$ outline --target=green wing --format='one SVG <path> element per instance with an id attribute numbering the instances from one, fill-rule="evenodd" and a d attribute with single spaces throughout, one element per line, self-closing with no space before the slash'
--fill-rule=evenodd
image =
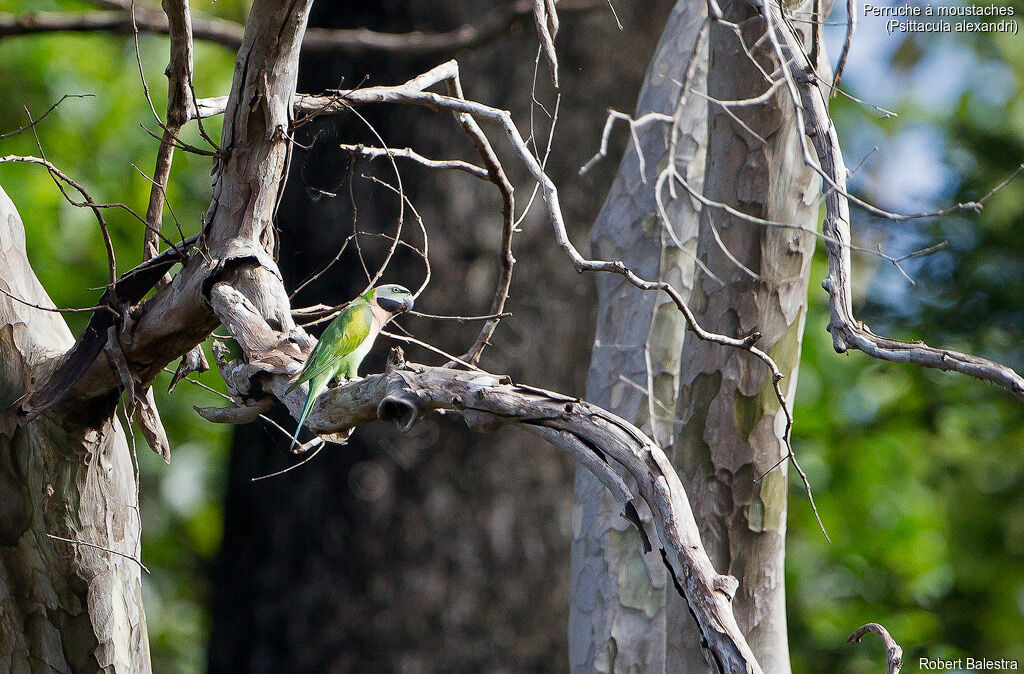
<path id="1" fill-rule="evenodd" d="M 336 369 L 344 357 L 356 350 L 361 343 L 369 336 L 373 318 L 372 311 L 368 303 L 361 301 L 349 306 L 333 320 L 323 334 L 307 360 L 303 369 L 296 381 L 292 383 L 288 390 L 292 391 L 303 383 Z"/>

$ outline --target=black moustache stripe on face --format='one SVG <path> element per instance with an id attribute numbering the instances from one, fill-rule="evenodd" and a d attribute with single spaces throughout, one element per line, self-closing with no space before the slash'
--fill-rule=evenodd
<path id="1" fill-rule="evenodd" d="M 407 310 L 408 308 L 404 302 L 386 298 L 378 298 L 377 303 L 381 308 L 390 313 L 400 313 Z"/>

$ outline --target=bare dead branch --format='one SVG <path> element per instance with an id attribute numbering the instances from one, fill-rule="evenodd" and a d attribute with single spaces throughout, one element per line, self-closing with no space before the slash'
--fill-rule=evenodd
<path id="1" fill-rule="evenodd" d="M 392 149 L 369 147 L 359 144 L 341 144 L 338 148 L 370 160 L 385 156 L 407 159 L 427 168 L 436 169 L 449 169 L 462 171 L 480 179 L 487 180 L 488 176 L 487 170 L 463 160 L 436 160 L 425 157 L 410 148 Z"/>
<path id="2" fill-rule="evenodd" d="M 554 86 L 558 88 L 558 63 L 554 42 L 559 26 L 554 0 L 533 0 L 533 13 L 541 48 L 550 67 Z"/>
<path id="3" fill-rule="evenodd" d="M 76 308 L 68 308 L 48 307 L 33 303 L 16 296 L 4 289 L 0 287 L 0 293 L 14 301 L 26 306 L 43 311 L 57 313 L 91 313 L 99 311 L 113 311 L 110 306 L 98 305 L 90 307 Z"/>
<path id="4" fill-rule="evenodd" d="M 158 253 L 159 241 L 163 212 L 177 134 L 191 116 L 195 105 L 192 93 L 193 57 L 192 25 L 188 0 L 163 0 L 162 5 L 167 21 L 170 38 L 170 60 L 166 72 L 168 79 L 168 94 L 167 111 L 163 137 L 159 146 L 146 215 L 146 220 L 149 226 L 145 233 L 143 248 L 143 260 L 151 259 Z"/>
<path id="5" fill-rule="evenodd" d="M 877 623 L 868 623 L 859 628 L 848 637 L 847 642 L 853 644 L 859 643 L 862 638 L 869 632 L 878 634 L 885 646 L 887 655 L 887 659 L 886 674 L 899 674 L 902 666 L 903 651 L 899 644 L 894 640 L 885 627 Z"/>
<path id="6" fill-rule="evenodd" d="M 486 321 L 501 318 L 511 317 L 513 313 L 507 312 L 478 316 L 466 316 L 438 315 L 414 311 L 409 311 L 408 315 L 437 320 L 445 320 L 463 323 L 479 321 Z"/>
<path id="7" fill-rule="evenodd" d="M 841 80 L 849 55 L 858 20 L 855 0 L 847 0 L 846 6 L 847 16 L 846 30 L 844 41 L 831 85 L 832 89 L 831 97 L 834 97 L 838 91 Z"/>
<path id="8" fill-rule="evenodd" d="M 150 575 L 150 570 L 136 557 L 106 547 L 83 541 L 62 537 L 47 533 L 47 537 L 51 539 L 79 546 L 82 546 L 106 552 L 129 560 L 135 563 L 144 571 Z"/>
<path id="9" fill-rule="evenodd" d="M 215 423 L 240 424 L 250 423 L 262 417 L 263 413 L 269 411 L 274 405 L 274 398 L 266 398 L 256 403 L 223 408 L 194 406 L 195 411 L 207 420 Z"/>
<path id="10" fill-rule="evenodd" d="M 55 184 L 67 201 L 73 205 L 90 208 L 96 218 L 100 228 L 107 256 L 108 273 L 109 283 L 112 287 L 116 280 L 116 258 L 108 227 L 101 210 L 102 206 L 96 202 L 92 198 L 82 185 L 70 177 L 43 156 L 39 157 L 29 156 L 8 155 L 0 158 L 0 164 L 11 162 L 29 163 L 44 166 L 51 176 Z M 70 186 L 82 196 L 83 202 L 76 201 L 66 192 L 62 182 Z M 34 123 L 30 120 L 29 128 L 34 129 Z M 39 154 L 43 154 L 41 146 Z"/>
<path id="11" fill-rule="evenodd" d="M 502 199 L 502 212 L 503 222 L 500 258 L 501 271 L 489 311 L 495 317 L 486 321 L 482 327 L 474 343 L 461 358 L 474 365 L 478 363 L 497 327 L 509 295 L 514 267 L 516 261 L 512 252 L 512 240 L 516 229 L 514 189 L 503 168 L 486 135 L 470 114 L 455 113 L 455 118 L 474 145 L 487 170 L 488 177 L 498 189 Z M 461 100 L 465 98 L 458 72 L 457 66 L 453 75 L 447 80 L 448 94 Z"/>
<path id="12" fill-rule="evenodd" d="M 363 177 L 383 186 L 398 195 L 405 203 L 413 214 L 421 232 L 424 244 L 422 249 L 408 242 L 384 233 L 356 231 L 356 239 L 360 235 L 379 238 L 390 241 L 393 246 L 401 246 L 413 252 L 423 261 L 425 269 L 424 279 L 412 296 L 419 297 L 429 284 L 432 273 L 429 257 L 429 236 L 421 216 L 409 198 L 399 189 L 389 183 L 374 176 L 364 176 Z M 373 279 L 370 283 L 376 283 L 377 279 Z M 382 274 L 383 270 L 377 273 Z"/>
<path id="13" fill-rule="evenodd" d="M 280 470 L 267 474 L 251 478 L 250 481 L 255 482 L 280 476 L 299 468 L 313 460 L 326 445 L 327 443 L 323 441 L 320 437 L 316 437 L 312 442 L 315 443 L 315 448 L 307 448 L 305 444 L 295 448 L 292 453 L 300 453 L 295 450 L 302 450 L 302 454 L 310 449 L 314 449 L 309 455 L 297 463 Z"/>
<path id="14" fill-rule="evenodd" d="M 319 269 L 304 280 L 289 293 L 289 300 L 294 299 L 296 295 L 309 285 L 315 281 L 332 268 L 341 258 L 347 248 L 348 244 L 354 240 L 358 236 L 360 232 L 354 232 L 346 237 L 332 259 Z M 293 318 L 299 316 L 298 310 L 292 309 Z M 337 310 L 335 307 L 326 307 L 331 311 Z"/>
<path id="15" fill-rule="evenodd" d="M 599 149 L 592 158 L 585 163 L 578 171 L 578 175 L 584 175 L 603 158 L 607 157 L 610 135 L 615 122 L 620 120 L 628 123 L 630 133 L 639 163 L 641 180 L 646 183 L 646 161 L 640 149 L 641 145 L 638 138 L 638 132 L 647 126 L 655 122 L 670 123 L 674 122 L 674 116 L 666 114 L 653 112 L 646 113 L 635 120 L 631 115 L 614 110 L 609 110 L 602 133 Z"/>
<path id="16" fill-rule="evenodd" d="M 408 334 L 402 335 L 390 331 L 384 330 L 381 333 L 382 336 L 404 343 L 413 344 L 449 359 L 449 361 L 463 366 L 470 370 L 482 372 L 484 371 L 474 364 L 470 363 L 459 357 L 449 353 L 437 347 L 414 337 L 400 326 L 396 326 L 400 329 Z"/>
<path id="17" fill-rule="evenodd" d="M 208 150 L 192 145 L 181 140 L 179 136 L 172 135 L 168 138 L 175 148 L 201 156 L 215 158 L 219 156 L 217 149 L 212 150 Z M 152 131 L 143 125 L 140 125 L 144 132 L 163 144 L 165 137 Z M 160 121 L 159 126 L 165 130 L 165 125 Z"/>

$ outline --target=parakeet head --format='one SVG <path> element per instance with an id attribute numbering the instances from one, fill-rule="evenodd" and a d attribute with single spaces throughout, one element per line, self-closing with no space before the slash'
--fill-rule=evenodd
<path id="1" fill-rule="evenodd" d="M 376 287 L 374 293 L 374 298 L 378 306 L 392 314 L 400 314 L 413 309 L 414 300 L 411 292 L 406 288 L 400 285 L 394 284 L 389 284 Z"/>

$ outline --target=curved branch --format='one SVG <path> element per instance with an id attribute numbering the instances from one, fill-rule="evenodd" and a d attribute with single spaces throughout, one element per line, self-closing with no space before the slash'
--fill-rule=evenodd
<path id="1" fill-rule="evenodd" d="M 662 449 L 631 423 L 588 402 L 542 389 L 515 384 L 505 377 L 477 371 L 465 371 L 406 363 L 397 348 L 385 372 L 330 389 L 317 402 L 307 424 L 317 434 L 342 434 L 359 425 L 376 420 L 391 421 L 405 431 L 431 412 L 460 413 L 472 430 L 490 432 L 504 426 L 520 426 L 564 450 L 597 476 L 624 507 L 624 516 L 638 526 L 645 548 L 649 538 L 636 512 L 633 495 L 611 468 L 611 461 L 622 466 L 637 483 L 637 499 L 651 511 L 662 553 L 677 588 L 694 613 L 704 640 L 720 672 L 761 672 L 734 618 L 730 604 L 736 581 L 716 573 L 702 544 L 683 486 Z M 300 412 L 306 390 L 286 393 L 290 379 L 287 352 L 271 358 L 269 350 L 248 362 L 225 363 L 221 370 L 230 388 L 256 395 L 255 386 L 283 401 L 295 416 Z M 213 306 L 246 351 L 266 349 L 274 340 L 273 331 L 259 324 L 258 314 L 223 283 L 212 291 Z M 235 415 L 201 409 L 200 414 L 212 421 L 230 421 Z"/>
<path id="2" fill-rule="evenodd" d="M 894 640 L 885 627 L 877 623 L 868 623 L 859 628 L 847 638 L 848 643 L 854 644 L 858 643 L 867 633 L 872 632 L 878 634 L 886 647 L 887 657 L 887 663 L 886 674 L 899 674 L 902 666 L 903 651 L 899 644 Z"/>
<path id="3" fill-rule="evenodd" d="M 633 424 L 591 403 L 545 390 L 513 383 L 509 378 L 479 371 L 406 364 L 396 348 L 385 372 L 328 390 L 317 401 L 306 423 L 311 431 L 322 436 L 344 437 L 353 427 L 379 419 L 391 421 L 408 431 L 421 417 L 433 412 L 459 412 L 473 430 L 492 431 L 507 425 L 519 425 L 566 450 L 600 479 L 624 507 L 624 515 L 638 526 L 646 546 L 651 538 L 642 527 L 630 491 L 611 468 L 610 460 L 622 466 L 636 482 L 638 499 L 651 510 L 662 552 L 677 587 L 696 618 L 703 640 L 721 672 L 756 673 L 762 672 L 734 618 L 731 605 L 736 580 L 716 574 L 702 543 L 684 488 L 663 450 Z M 300 327 L 283 333 L 273 329 L 263 317 L 265 313 L 227 281 L 217 282 L 209 292 L 210 307 L 246 354 L 243 360 L 217 362 L 222 376 L 238 405 L 251 408 L 250 400 L 272 397 L 281 401 L 296 419 L 300 416 L 308 390 L 305 385 L 291 392 L 289 386 L 313 344 Z M 211 421 L 229 420 L 237 413 L 203 410 L 199 412 Z"/>

